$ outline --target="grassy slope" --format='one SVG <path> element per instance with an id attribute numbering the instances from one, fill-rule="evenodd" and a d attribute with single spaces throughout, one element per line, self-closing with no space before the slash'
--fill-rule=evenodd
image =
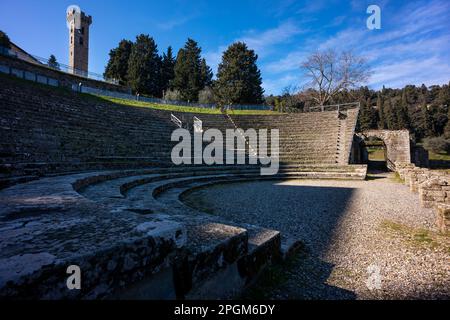
<path id="1" fill-rule="evenodd" d="M 99 102 L 103 101 L 128 106 L 150 108 L 169 111 L 180 112 L 202 113 L 205 114 L 219 114 L 221 113 L 219 109 L 202 108 L 170 105 L 165 105 L 125 99 L 115 98 L 104 96 L 77 93 L 65 87 L 55 87 L 31 81 L 0 73 L 0 77 L 10 81 L 18 83 L 18 85 L 25 85 L 30 87 L 34 87 L 39 89 L 50 90 L 57 92 L 62 95 L 66 95 L 77 94 L 82 96 L 86 99 L 90 99 L 94 102 Z M 233 111 L 228 111 L 229 114 L 234 115 L 278 115 L 281 113 L 264 110 L 235 110 Z"/>
<path id="2" fill-rule="evenodd" d="M 115 98 L 104 96 L 99 96 L 100 98 L 110 102 L 127 106 L 139 107 L 150 108 L 169 111 L 180 112 L 202 113 L 207 114 L 219 114 L 221 113 L 219 109 L 204 108 L 194 107 L 178 106 L 174 105 L 166 105 L 151 103 L 140 101 Z M 239 115 L 241 114 L 252 115 L 260 115 L 279 114 L 281 113 L 271 111 L 263 110 L 234 110 L 227 113 Z"/>

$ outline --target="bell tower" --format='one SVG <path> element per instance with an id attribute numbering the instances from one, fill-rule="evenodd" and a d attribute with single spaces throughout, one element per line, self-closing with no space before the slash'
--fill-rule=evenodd
<path id="1" fill-rule="evenodd" d="M 70 6 L 67 10 L 67 25 L 69 29 L 69 65 L 72 73 L 84 76 L 87 76 L 89 57 L 89 29 L 92 22 L 92 17 L 87 15 L 83 12 L 82 12 L 78 6 Z"/>

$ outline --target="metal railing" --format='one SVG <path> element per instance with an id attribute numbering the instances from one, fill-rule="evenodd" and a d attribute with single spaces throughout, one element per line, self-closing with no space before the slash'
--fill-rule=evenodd
<path id="1" fill-rule="evenodd" d="M 194 116 L 193 118 L 194 124 L 193 123 L 194 133 L 202 133 L 203 131 L 202 119 L 201 121 L 198 117 Z"/>
<path id="2" fill-rule="evenodd" d="M 134 97 L 137 101 L 141 101 L 160 104 L 181 106 L 198 108 L 215 109 L 219 108 L 218 104 L 212 103 L 200 103 L 192 102 L 177 100 L 170 100 L 139 95 L 138 95 Z M 228 105 L 223 108 L 225 110 L 270 110 L 273 108 L 268 105 Z"/>
<path id="3" fill-rule="evenodd" d="M 30 55 L 35 59 L 41 64 L 52 69 L 70 74 L 86 78 L 93 80 L 105 82 L 118 85 L 119 84 L 118 80 L 105 78 L 103 75 L 88 71 L 80 70 L 64 64 L 58 62 L 56 63 L 51 63 L 48 59 L 38 56 Z"/>
<path id="4" fill-rule="evenodd" d="M 173 114 L 171 114 L 171 121 L 180 128 L 182 128 L 182 121 L 177 117 Z"/>
<path id="5" fill-rule="evenodd" d="M 57 62 L 50 62 L 49 59 L 34 55 L 28 54 L 24 54 L 22 59 L 18 54 L 12 50 L 2 46 L 0 46 L 0 54 L 3 55 L 14 58 L 27 61 L 36 64 L 40 66 L 49 68 L 55 70 L 89 79 L 105 82 L 118 85 L 118 80 L 105 78 L 103 75 L 92 72 L 82 70 L 74 68 L 64 64 Z"/>
<path id="6" fill-rule="evenodd" d="M 139 95 L 131 95 L 131 89 L 129 94 L 113 91 L 95 88 L 89 88 L 85 85 L 82 90 L 77 90 L 87 93 L 131 100 L 137 100 L 145 102 L 169 105 L 173 105 L 187 107 L 206 108 L 213 109 L 218 108 L 218 105 L 214 103 L 195 103 L 187 101 L 169 100 Z M 37 65 L 59 71 L 69 74 L 79 76 L 85 78 L 109 83 L 119 85 L 118 80 L 105 78 L 103 75 L 87 71 L 79 70 L 58 62 L 57 63 L 51 62 L 47 59 L 36 55 L 28 55 L 26 61 L 31 62 Z M 226 110 L 272 110 L 271 106 L 263 104 L 257 105 L 248 104 L 250 105 L 228 105 L 223 108 Z M 19 59 L 24 60 L 26 59 L 21 58 L 13 51 L 7 48 L 0 46 L 0 54 Z"/>

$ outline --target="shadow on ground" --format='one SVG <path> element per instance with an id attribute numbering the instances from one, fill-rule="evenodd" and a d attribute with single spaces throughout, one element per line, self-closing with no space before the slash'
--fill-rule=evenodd
<path id="1" fill-rule="evenodd" d="M 245 294 L 243 298 L 290 299 L 355 299 L 356 295 L 350 291 L 328 285 L 327 281 L 335 266 L 320 259 L 321 254 L 325 253 L 328 249 L 336 228 L 345 212 L 349 201 L 355 189 L 350 188 L 292 185 L 270 181 L 263 182 L 247 182 L 215 186 L 197 190 L 190 194 L 188 198 L 182 200 L 188 202 L 190 206 L 196 205 L 197 209 L 227 218 L 231 221 L 241 223 L 248 223 L 280 231 L 283 237 L 294 238 L 303 242 L 305 246 L 303 251 L 290 261 L 272 267 L 262 277 L 254 287 Z M 279 292 L 276 288 L 283 288 L 283 292 Z"/>

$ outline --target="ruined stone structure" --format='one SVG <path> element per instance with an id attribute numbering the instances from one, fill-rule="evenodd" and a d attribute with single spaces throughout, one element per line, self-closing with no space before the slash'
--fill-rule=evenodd
<path id="1" fill-rule="evenodd" d="M 394 162 L 411 163 L 410 135 L 408 130 L 399 130 L 395 131 L 389 130 L 369 130 L 358 134 L 360 141 L 372 137 L 378 138 L 382 140 L 384 144 L 386 149 L 386 153 L 387 165 L 389 169 L 394 171 L 395 169 Z M 357 149 L 359 147 L 356 142 L 354 152 L 357 153 L 362 151 Z M 361 157 L 358 158 L 361 160 Z"/>
<path id="2" fill-rule="evenodd" d="M 445 171 L 433 171 L 429 169 L 417 167 L 413 164 L 401 163 L 396 163 L 396 172 L 399 174 L 400 178 L 404 180 L 405 184 L 409 186 L 411 191 L 419 194 L 420 202 L 423 207 L 428 208 L 435 208 L 436 212 L 436 222 L 439 230 L 444 233 L 450 231 L 450 174 Z"/>
<path id="3" fill-rule="evenodd" d="M 85 14 L 84 12 L 78 13 L 74 10 L 71 10 L 67 15 L 67 20 L 70 26 L 69 31 L 69 65 L 72 69 L 74 74 L 82 75 L 86 75 L 88 71 L 89 53 L 89 29 L 92 22 L 92 17 Z M 78 18 L 80 22 L 76 22 Z"/>
<path id="4" fill-rule="evenodd" d="M 358 110 L 319 112 L 288 115 L 255 116 L 251 115 L 233 116 L 233 123 L 223 115 L 180 113 L 176 114 L 185 123 L 191 123 L 195 115 L 203 121 L 203 129 L 215 128 L 224 132 L 235 125 L 244 128 L 280 129 L 280 172 L 273 176 L 260 176 L 260 165 L 173 166 L 170 157 L 172 147 L 171 134 L 176 127 L 170 120 L 171 112 L 117 105 L 95 98 L 0 76 L 0 95 L 2 106 L 0 133 L 2 137 L 0 166 L 0 297 L 92 299 L 97 298 L 222 298 L 235 296 L 261 273 L 265 267 L 294 253 L 300 243 L 277 231 L 253 225 L 237 223 L 193 209 L 178 200 L 193 189 L 217 183 L 245 181 L 312 178 L 365 179 L 367 166 L 348 164 Z M 83 271 L 82 291 L 70 291 L 65 287 L 66 267 L 77 264 Z"/>

